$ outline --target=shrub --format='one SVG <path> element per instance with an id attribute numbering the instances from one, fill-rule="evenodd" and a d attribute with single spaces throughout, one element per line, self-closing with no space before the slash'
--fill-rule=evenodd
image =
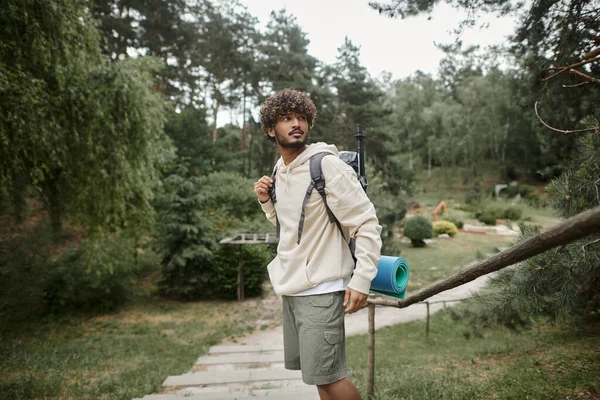
<path id="1" fill-rule="evenodd" d="M 56 312 L 66 308 L 112 310 L 128 301 L 132 294 L 132 288 L 136 282 L 136 277 L 139 267 L 135 259 L 135 249 L 133 240 L 118 236 L 104 236 L 87 239 L 79 246 L 72 246 L 53 264 L 54 272 L 45 290 L 46 306 L 50 312 Z"/>
<path id="2" fill-rule="evenodd" d="M 131 296 L 131 289 L 135 282 L 141 265 L 135 261 L 135 249 L 133 241 L 120 235 L 107 235 L 84 239 L 79 244 L 73 243 L 66 248 L 60 249 L 60 245 L 53 241 L 49 228 L 45 225 L 39 225 L 31 235 L 0 241 L 0 278 L 3 283 L 0 287 L 0 317 L 23 319 L 51 313 L 60 313 L 65 311 L 94 309 L 104 311 L 113 309 L 125 303 Z"/>
<path id="3" fill-rule="evenodd" d="M 457 210 L 468 212 L 473 212 L 475 208 L 473 204 L 457 204 L 453 207 Z"/>
<path id="4" fill-rule="evenodd" d="M 520 197 L 526 198 L 534 194 L 535 190 L 535 187 L 531 185 L 523 184 L 518 186 L 518 193 L 522 196 Z"/>
<path id="5" fill-rule="evenodd" d="M 424 239 L 432 238 L 433 234 L 433 230 L 431 222 L 426 218 L 422 216 L 415 216 L 408 219 L 405 224 L 403 234 L 410 239 L 413 246 L 416 247 L 421 247 L 425 246 Z"/>
<path id="6" fill-rule="evenodd" d="M 262 284 L 266 278 L 266 265 L 272 257 L 272 253 L 266 248 L 260 249 L 261 246 L 244 246 L 241 255 L 238 246 L 219 245 L 218 241 L 245 227 L 254 225 L 251 216 L 267 223 L 256 202 L 256 198 L 252 192 L 252 181 L 230 173 L 214 173 L 204 177 L 188 177 L 185 166 L 180 166 L 178 171 L 164 180 L 164 192 L 157 195 L 157 206 L 160 216 L 156 243 L 162 258 L 162 277 L 159 283 L 160 293 L 166 297 L 184 300 L 209 299 L 221 298 L 228 299 L 235 298 L 237 291 L 237 274 L 240 258 L 245 263 L 245 293 L 249 296 L 258 296 L 261 292 Z M 243 216 L 250 218 L 242 221 Z"/>
<path id="7" fill-rule="evenodd" d="M 457 229 L 462 229 L 464 225 L 464 222 L 461 220 L 457 218 L 449 218 L 447 220 L 455 225 Z"/>
<path id="8" fill-rule="evenodd" d="M 477 180 L 473 185 L 470 191 L 467 195 L 465 199 L 465 203 L 470 204 L 475 203 L 481 200 L 482 196 L 482 192 L 480 184 Z"/>
<path id="9" fill-rule="evenodd" d="M 211 279 L 212 286 L 206 288 L 203 297 L 225 299 L 236 299 L 238 285 L 237 280 L 240 263 L 243 263 L 244 283 L 244 292 L 246 297 L 256 297 L 261 295 L 262 291 L 262 285 L 268 277 L 267 264 L 274 258 L 274 250 L 270 246 L 260 245 L 244 245 L 240 253 L 239 246 L 235 245 L 221 245 L 215 256 L 216 262 L 213 270 L 214 275 Z"/>
<path id="10" fill-rule="evenodd" d="M 519 186 L 517 185 L 512 185 L 512 184 L 505 188 L 500 191 L 500 195 L 504 197 L 508 197 L 511 198 L 517 196 L 518 193 L 519 195 Z"/>
<path id="11" fill-rule="evenodd" d="M 458 230 L 457 226 L 453 223 L 449 221 L 440 220 L 433 223 L 433 232 L 435 236 L 439 236 L 441 234 L 447 234 L 451 237 L 455 236 L 458 232 Z"/>
<path id="12" fill-rule="evenodd" d="M 513 206 L 503 207 L 498 203 L 494 204 L 480 204 L 479 208 L 474 212 L 475 218 L 481 222 L 485 223 L 487 225 L 496 225 L 496 220 L 500 219 L 519 220 L 522 218 L 522 211 L 519 207 Z"/>
<path id="13" fill-rule="evenodd" d="M 544 208 L 549 206 L 549 203 L 546 197 L 541 197 L 538 195 L 534 193 L 531 194 L 526 197 L 526 203 L 533 207 L 540 208 Z"/>
<path id="14" fill-rule="evenodd" d="M 479 221 L 485 223 L 483 224 L 495 226 L 497 223 L 497 218 L 496 214 L 492 211 L 485 211 L 485 212 L 481 214 L 478 218 Z"/>
<path id="15" fill-rule="evenodd" d="M 524 184 L 518 185 L 514 184 L 500 191 L 500 195 L 504 197 L 514 197 L 519 195 L 523 198 L 528 198 L 529 196 L 533 196 L 535 191 L 535 187 L 531 185 Z"/>
<path id="16" fill-rule="evenodd" d="M 505 219 L 512 220 L 516 221 L 522 218 L 522 210 L 519 208 L 512 206 L 503 210 L 502 217 Z"/>

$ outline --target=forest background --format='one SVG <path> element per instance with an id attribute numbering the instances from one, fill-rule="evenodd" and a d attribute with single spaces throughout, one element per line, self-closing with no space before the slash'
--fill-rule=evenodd
<path id="1" fill-rule="evenodd" d="M 476 24 L 478 12 L 513 13 L 520 23 L 507 46 L 483 49 L 455 44 L 439 46 L 446 52 L 435 77 L 418 71 L 407 78 L 371 77 L 360 61 L 360 49 L 349 37 L 340 45 L 335 63 L 329 65 L 308 54 L 308 37 L 289 12 L 274 10 L 265 29 L 259 29 L 257 20 L 237 1 L 10 0 L 0 11 L 0 278 L 0 315 L 8 337 L 23 324 L 75 315 L 100 315 L 118 310 L 144 296 L 157 296 L 170 301 L 225 300 L 236 298 L 239 253 L 218 242 L 240 232 L 272 232 L 252 194 L 252 181 L 269 173 L 278 154 L 261 129 L 255 110 L 275 90 L 291 87 L 309 92 L 319 111 L 310 139 L 336 144 L 340 150 L 353 150 L 356 123 L 365 126 L 370 194 L 383 227 L 384 252 L 400 253 L 400 239 L 406 214 L 424 192 L 424 181 L 435 176 L 459 178 L 460 184 L 471 189 L 456 199 L 474 218 L 495 224 L 499 218 L 524 219 L 521 214 L 504 215 L 490 204 L 495 183 L 513 183 L 505 195 L 520 195 L 530 207 L 555 208 L 559 217 L 568 217 L 600 203 L 598 192 L 599 9 L 595 1 L 559 1 L 526 3 L 465 1 L 456 6 L 472 11 L 464 26 Z M 556 299 L 540 294 L 548 307 L 521 307 L 518 311 L 558 320 L 597 313 L 598 247 L 594 241 L 583 250 L 584 263 L 570 251 L 547 263 L 559 266 L 572 263 L 583 268 Z M 274 255 L 269 246 L 245 246 L 241 255 L 246 267 L 246 296 L 261 296 L 267 276 L 264 266 Z M 432 10 L 434 1 L 372 3 L 382 15 L 405 18 Z M 240 117 L 217 127 L 218 114 L 225 111 Z M 509 320 L 516 307 L 514 301 L 504 314 Z"/>

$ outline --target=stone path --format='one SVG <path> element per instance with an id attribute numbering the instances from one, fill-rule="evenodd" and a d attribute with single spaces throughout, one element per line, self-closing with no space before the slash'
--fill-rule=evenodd
<path id="1" fill-rule="evenodd" d="M 319 400 L 316 387 L 306 385 L 302 382 L 300 371 L 288 371 L 283 368 L 283 351 L 282 326 L 273 329 L 261 331 L 240 339 L 237 344 L 225 344 L 211 347 L 207 355 L 199 357 L 191 371 L 185 374 L 166 378 L 163 384 L 165 388 L 162 394 L 145 395 L 141 400 L 174 400 L 178 399 L 199 400 L 228 399 L 247 400 L 261 397 L 270 400 Z M 426 318 L 426 304 L 415 304 L 404 309 L 398 309 L 390 307 L 377 307 L 375 315 L 376 328 Z M 481 277 L 474 281 L 432 297 L 429 301 L 446 301 L 466 298 L 483 286 L 488 277 Z M 368 333 L 368 312 L 366 308 L 346 316 L 346 336 Z M 430 304 L 430 312 L 434 312 L 444 307 L 443 303 Z M 446 306 L 452 306 L 456 302 L 449 302 Z"/>

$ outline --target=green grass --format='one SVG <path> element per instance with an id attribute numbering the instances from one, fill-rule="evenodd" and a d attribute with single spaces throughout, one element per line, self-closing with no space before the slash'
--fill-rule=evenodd
<path id="1" fill-rule="evenodd" d="M 375 398 L 383 400 L 434 399 L 540 399 L 600 399 L 600 324 L 576 329 L 542 326 L 536 329 L 517 334 L 501 328 L 487 331 L 485 337 L 479 338 L 467 335 L 468 327 L 452 319 L 448 310 L 432 315 L 429 339 L 425 339 L 425 323 L 421 321 L 383 328 L 376 332 L 375 359 Z M 366 399 L 367 381 L 367 335 L 349 337 L 347 345 L 347 352 L 351 378 Z"/>
<path id="2" fill-rule="evenodd" d="M 34 321 L 28 323 L 2 327 L 0 339 L 0 399 L 130 399 L 159 391 L 166 376 L 187 372 L 198 356 L 205 353 L 210 346 L 253 330 L 256 310 L 252 303 L 222 302 L 175 303 L 156 298 L 150 304 L 127 307 L 118 313 L 91 318 L 77 317 L 65 317 Z"/>

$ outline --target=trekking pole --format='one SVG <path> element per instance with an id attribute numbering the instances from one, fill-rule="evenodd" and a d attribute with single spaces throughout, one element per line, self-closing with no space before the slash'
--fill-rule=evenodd
<path id="1" fill-rule="evenodd" d="M 374 398 L 375 390 L 374 386 L 375 374 L 375 306 L 369 303 L 368 308 L 368 355 L 367 398 L 372 399 Z M 364 148 L 363 144 L 364 138 L 362 125 L 356 124 L 357 132 L 355 136 L 357 143 L 358 171 L 358 178 L 362 187 L 366 193 L 367 186 L 367 182 L 365 170 L 364 153 Z"/>
<path id="2" fill-rule="evenodd" d="M 365 136 L 363 134 L 363 128 L 361 124 L 356 124 L 357 133 L 354 137 L 356 138 L 357 142 L 358 167 L 358 177 L 362 187 L 363 187 L 366 192 L 367 186 L 367 182 L 365 170 L 364 155 L 364 150 L 363 141 Z"/>

